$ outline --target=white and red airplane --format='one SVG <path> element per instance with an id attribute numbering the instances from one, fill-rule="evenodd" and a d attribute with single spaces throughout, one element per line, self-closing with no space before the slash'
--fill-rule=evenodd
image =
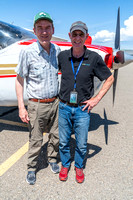
<path id="1" fill-rule="evenodd" d="M 17 26 L 16 26 L 0 21 L 0 106 L 17 106 L 17 101 L 15 89 L 15 77 L 16 79 L 15 67 L 17 66 L 20 50 L 28 45 L 29 45 L 34 42 L 36 42 L 36 36 L 32 33 L 28 31 Z M 89 36 L 85 44 L 88 49 L 96 52 L 101 55 L 107 66 L 111 69 L 113 69 L 113 63 L 119 63 L 123 64 L 125 62 L 124 53 L 123 51 L 120 51 L 120 25 L 119 8 L 118 10 L 118 14 L 116 32 L 115 43 L 115 47 L 116 51 L 117 52 L 113 53 L 113 48 L 109 47 L 94 45 L 91 44 L 92 40 L 93 39 Z M 71 47 L 72 46 L 70 42 L 52 41 L 54 43 L 60 46 L 61 50 L 67 49 Z M 26 88 L 24 94 L 25 104 L 27 100 L 26 92 Z M 116 79 L 117 77 L 118 70 L 116 69 L 114 75 Z M 59 75 L 60 77 L 60 72 Z"/>

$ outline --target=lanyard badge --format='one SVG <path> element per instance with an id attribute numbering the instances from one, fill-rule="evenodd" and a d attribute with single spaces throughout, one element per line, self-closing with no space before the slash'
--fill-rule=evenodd
<path id="1" fill-rule="evenodd" d="M 77 104 L 77 100 L 78 92 L 77 94 L 76 90 L 74 90 L 70 92 L 70 103 Z"/>
<path id="2" fill-rule="evenodd" d="M 83 57 L 80 63 L 79 64 L 78 68 L 75 75 L 74 67 L 73 62 L 71 57 L 71 63 L 74 76 L 75 81 L 74 86 L 74 90 L 70 92 L 70 103 L 77 104 L 77 100 L 78 94 L 76 91 L 76 78 L 78 73 L 83 61 Z"/>

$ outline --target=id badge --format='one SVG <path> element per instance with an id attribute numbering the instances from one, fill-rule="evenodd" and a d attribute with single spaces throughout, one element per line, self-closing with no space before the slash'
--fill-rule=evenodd
<path id="1" fill-rule="evenodd" d="M 77 94 L 79 94 L 75 91 L 71 91 L 73 92 L 70 92 L 70 103 L 77 104 Z"/>

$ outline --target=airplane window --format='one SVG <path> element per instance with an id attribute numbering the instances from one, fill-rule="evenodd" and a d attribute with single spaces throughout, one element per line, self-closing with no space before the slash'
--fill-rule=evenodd
<path id="1" fill-rule="evenodd" d="M 8 46 L 12 44 L 21 40 L 37 39 L 36 38 L 36 36 L 31 32 L 17 26 L 12 25 L 4 22 L 0 21 L 0 50 L 7 47 Z"/>

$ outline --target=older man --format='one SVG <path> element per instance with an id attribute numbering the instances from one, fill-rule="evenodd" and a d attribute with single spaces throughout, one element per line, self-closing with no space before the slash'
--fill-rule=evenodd
<path id="1" fill-rule="evenodd" d="M 59 148 L 62 165 L 61 170 L 59 174 L 59 179 L 62 181 L 66 181 L 68 177 L 68 172 L 70 168 L 71 163 L 70 148 L 70 139 L 72 131 L 74 131 L 76 143 L 75 154 L 75 160 L 76 182 L 81 183 L 84 181 L 83 164 L 87 150 L 88 129 L 90 122 L 90 110 L 99 103 L 99 102 L 112 85 L 114 79 L 113 76 L 101 57 L 101 56 L 94 52 L 87 49 L 84 44 L 88 36 L 88 29 L 85 23 L 78 21 L 71 25 L 69 36 L 73 47 L 69 50 L 62 51 L 59 55 L 59 68 L 62 73 L 61 86 L 59 96 L 60 100 L 59 107 Z M 94 76 L 98 77 L 101 81 L 105 80 L 103 86 L 97 95 L 93 98 L 94 92 L 94 83 L 93 85 Z"/>
<path id="2" fill-rule="evenodd" d="M 16 90 L 18 101 L 19 115 L 22 121 L 28 123 L 30 132 L 29 137 L 28 165 L 28 172 L 26 180 L 30 184 L 34 184 L 36 180 L 36 173 L 38 157 L 41 150 L 43 139 L 43 132 L 46 131 L 46 126 L 49 133 L 48 148 L 47 146 L 48 161 L 51 167 L 51 170 L 55 173 L 59 173 L 59 167 L 57 164 L 57 157 L 59 141 L 58 134 L 58 101 L 59 101 L 57 97 L 58 93 L 58 71 L 57 56 L 60 51 L 59 47 L 55 45 L 50 42 L 52 36 L 54 32 L 53 20 L 49 14 L 45 12 L 39 12 L 34 19 L 34 26 L 33 30 L 38 39 L 38 41 L 30 45 L 24 50 L 20 54 L 19 62 L 17 68 Z M 25 108 L 23 98 L 24 77 L 26 80 L 26 84 L 28 99 L 28 113 Z"/>

